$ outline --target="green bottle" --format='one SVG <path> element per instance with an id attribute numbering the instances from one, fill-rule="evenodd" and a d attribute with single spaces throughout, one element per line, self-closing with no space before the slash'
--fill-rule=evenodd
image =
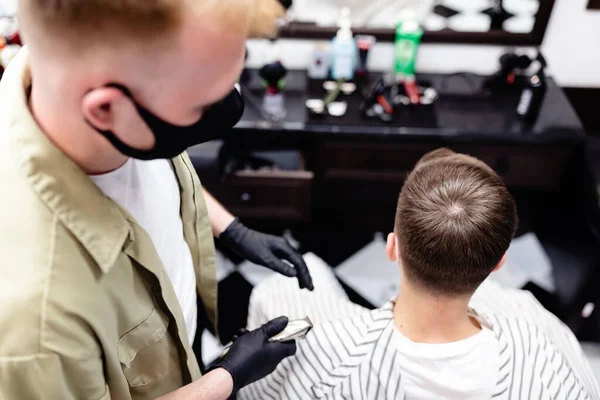
<path id="1" fill-rule="evenodd" d="M 395 50 L 394 62 L 395 60 L 394 70 L 397 77 L 401 78 L 405 76 L 410 76 L 415 74 L 415 65 L 419 47 L 423 34 L 423 30 L 417 21 L 411 20 L 406 20 L 398 23 L 396 27 Z"/>

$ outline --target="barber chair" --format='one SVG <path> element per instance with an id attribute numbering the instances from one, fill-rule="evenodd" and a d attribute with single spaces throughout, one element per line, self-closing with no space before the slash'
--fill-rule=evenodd
<path id="1" fill-rule="evenodd" d="M 595 305 L 584 315 L 582 315 L 576 327 L 576 334 L 581 341 L 600 342 L 600 290 L 597 289 L 600 287 L 600 263 L 596 263 L 595 268 L 590 273 L 590 281 L 585 285 L 586 289 L 582 294 L 581 303 Z M 590 228 L 593 232 L 597 242 L 600 242 L 600 214 L 598 197 L 600 188 L 600 138 L 589 138 L 586 157 L 589 167 L 589 174 L 586 178 L 590 201 L 587 207 L 589 211 L 586 213 Z M 595 251 L 600 259 L 600 252 L 596 246 Z"/>
<path id="2" fill-rule="evenodd" d="M 600 301 L 599 291 L 600 283 L 600 212 L 597 186 L 600 176 L 600 142 L 596 149 L 592 146 L 583 147 L 575 154 L 565 177 L 560 193 L 548 195 L 544 209 L 536 219 L 536 231 L 552 262 L 555 285 L 554 304 L 544 304 L 569 326 L 580 340 L 600 341 L 600 309 L 590 316 L 582 316 L 585 304 Z M 543 303 L 542 298 L 537 298 Z"/>

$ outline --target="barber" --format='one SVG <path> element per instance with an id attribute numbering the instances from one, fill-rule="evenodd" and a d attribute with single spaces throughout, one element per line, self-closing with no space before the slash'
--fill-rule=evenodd
<path id="1" fill-rule="evenodd" d="M 285 316 L 239 338 L 227 354 L 203 377 L 191 346 L 197 331 L 196 291 L 215 330 L 217 326 L 217 285 L 213 236 L 249 260 L 296 279 L 302 288 L 314 289 L 303 259 L 284 239 L 252 231 L 236 219 L 202 188 L 185 149 L 220 136 L 239 121 L 244 107 L 239 92 L 233 88 L 243 66 L 246 38 L 271 34 L 282 7 L 274 0 L 234 1 L 198 0 L 74 0 L 67 2 L 21 0 L 19 14 L 22 36 L 27 45 L 13 61 L 0 82 L 0 177 L 3 189 L 0 202 L 0 399 L 28 399 L 225 399 L 242 387 L 270 373 L 285 358 L 295 353 L 295 343 L 269 343 L 269 338 L 282 331 L 288 322 Z"/>

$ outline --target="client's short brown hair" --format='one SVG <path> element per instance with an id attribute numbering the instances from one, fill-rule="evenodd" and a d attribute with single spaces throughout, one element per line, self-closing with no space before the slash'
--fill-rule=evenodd
<path id="1" fill-rule="evenodd" d="M 516 231 L 518 221 L 515 202 L 505 185 L 493 170 L 481 161 L 469 156 L 455 153 L 448 149 L 440 149 L 424 155 L 406 180 L 398 201 L 395 230 L 405 273 L 408 279 L 437 293 L 448 295 L 461 295 L 474 291 L 501 261 Z"/>

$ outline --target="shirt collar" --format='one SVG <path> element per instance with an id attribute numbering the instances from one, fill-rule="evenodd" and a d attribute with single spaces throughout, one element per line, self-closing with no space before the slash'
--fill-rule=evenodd
<path id="1" fill-rule="evenodd" d="M 489 317 L 483 312 L 478 311 L 473 305 L 469 305 L 468 312 L 467 310 L 468 315 L 476 320 L 481 326 L 486 328 L 494 332 L 494 325 Z M 385 312 L 391 312 L 391 318 L 393 318 L 393 310 L 396 302 L 396 298 L 394 297 L 387 302 L 383 307 L 379 309 Z"/>
<path id="2" fill-rule="evenodd" d="M 28 107 L 28 96 L 31 86 L 31 78 L 28 62 L 28 51 L 25 46 L 13 60 L 5 72 L 0 85 L 0 124 L 2 134 L 8 135 L 8 142 L 15 161 L 20 172 L 29 183 L 40 199 L 59 219 L 62 223 L 88 251 L 104 273 L 108 272 L 114 264 L 127 239 L 132 238 L 130 225 L 121 209 L 100 190 L 80 168 L 51 142 L 38 125 Z"/>

